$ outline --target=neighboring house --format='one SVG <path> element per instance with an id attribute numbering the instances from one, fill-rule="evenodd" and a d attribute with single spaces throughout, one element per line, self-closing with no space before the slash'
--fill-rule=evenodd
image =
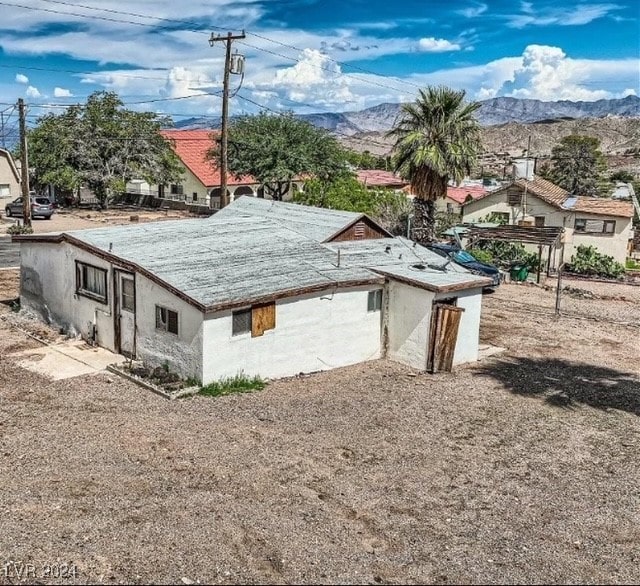
<path id="1" fill-rule="evenodd" d="M 436 211 L 451 214 L 462 216 L 462 206 L 466 203 L 484 196 L 487 192 L 486 188 L 480 185 L 468 186 L 454 186 L 448 185 L 447 190 L 446 197 L 436 200 Z"/>
<path id="2" fill-rule="evenodd" d="M 208 218 L 15 237 L 21 244 L 21 304 L 57 326 L 82 335 L 100 345 L 155 365 L 166 365 L 185 377 L 193 377 L 205 383 L 242 372 L 272 378 L 328 369 L 384 357 L 421 369 L 447 355 L 442 349 L 448 338 L 453 365 L 477 360 L 482 287 L 491 283 L 453 264 L 443 267 L 443 258 L 404 238 L 395 238 L 365 215 L 243 197 Z M 458 336 L 448 328 L 459 318 Z"/>
<path id="3" fill-rule="evenodd" d="M 399 191 L 408 186 L 409 182 L 400 178 L 400 177 L 390 171 L 382 170 L 356 170 L 356 176 L 358 181 L 368 188 L 384 188 Z"/>
<path id="4" fill-rule="evenodd" d="M 629 244 L 633 237 L 632 221 L 633 215 L 633 208 L 630 202 L 612 199 L 570 195 L 567 191 L 549 181 L 533 175 L 530 180 L 519 178 L 508 185 L 463 205 L 463 223 L 477 223 L 492 215 L 494 219 L 501 217 L 505 223 L 542 226 L 559 226 L 565 229 L 563 258 L 553 258 L 555 267 L 563 260 L 568 262 L 579 245 L 591 245 L 596 247 L 600 252 L 611 256 L 620 263 L 624 263 L 629 251 Z"/>
<path id="5" fill-rule="evenodd" d="M 215 162 L 207 159 L 207 153 L 213 145 L 211 130 L 204 129 L 200 130 L 165 130 L 160 133 L 165 137 L 173 142 L 174 149 L 184 166 L 184 173 L 180 183 L 158 187 L 158 197 L 165 199 L 180 200 L 190 204 L 210 205 L 210 198 L 213 198 L 213 208 L 220 208 L 221 182 L 219 169 Z M 252 177 L 247 176 L 236 178 L 232 173 L 228 173 L 227 180 L 230 201 L 243 195 L 250 195 L 256 197 L 265 197 L 263 187 Z M 296 181 L 293 189 L 302 189 L 303 181 Z M 286 194 L 284 199 L 290 199 L 293 193 Z"/>
<path id="6" fill-rule="evenodd" d="M 4 210 L 4 205 L 21 195 L 21 180 L 19 170 L 10 152 L 4 149 L 0 148 L 0 203 Z"/>

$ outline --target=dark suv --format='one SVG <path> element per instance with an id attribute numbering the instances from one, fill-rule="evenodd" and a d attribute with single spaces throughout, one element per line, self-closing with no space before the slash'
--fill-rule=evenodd
<path id="1" fill-rule="evenodd" d="M 34 218 L 39 216 L 49 220 L 54 212 L 54 206 L 48 198 L 41 196 L 31 196 L 31 216 Z M 23 198 L 19 197 L 5 206 L 6 217 L 22 217 L 23 213 Z"/>

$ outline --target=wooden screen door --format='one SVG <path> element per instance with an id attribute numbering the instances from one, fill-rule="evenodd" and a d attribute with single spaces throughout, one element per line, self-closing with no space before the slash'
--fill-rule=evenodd
<path id="1" fill-rule="evenodd" d="M 116 271 L 116 348 L 118 352 L 129 357 L 135 357 L 135 311 L 136 307 L 134 274 L 121 271 Z"/>
<path id="2" fill-rule="evenodd" d="M 449 372 L 452 370 L 454 355 L 458 334 L 460 320 L 464 309 L 445 303 L 434 303 L 432 313 L 429 341 L 428 357 L 427 364 L 427 370 L 433 373 L 441 371 Z"/>

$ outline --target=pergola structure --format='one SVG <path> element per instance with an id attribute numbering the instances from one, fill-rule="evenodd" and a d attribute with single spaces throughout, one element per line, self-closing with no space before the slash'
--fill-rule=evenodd
<path id="1" fill-rule="evenodd" d="M 470 226 L 464 236 L 469 239 L 469 248 L 473 247 L 478 241 L 503 241 L 534 245 L 538 246 L 538 260 L 537 283 L 540 283 L 542 254 L 543 248 L 548 247 L 548 259 L 546 273 L 549 277 L 551 262 L 551 257 L 554 250 L 561 246 L 561 258 L 558 272 L 560 273 L 563 262 L 562 255 L 564 248 L 562 237 L 565 228 L 559 227 L 542 227 L 506 225 L 494 227 L 482 227 Z"/>

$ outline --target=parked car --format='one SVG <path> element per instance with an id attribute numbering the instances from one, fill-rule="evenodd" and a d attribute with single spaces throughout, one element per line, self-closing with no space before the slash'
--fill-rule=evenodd
<path id="1" fill-rule="evenodd" d="M 39 216 L 45 219 L 50 219 L 55 210 L 53 205 L 48 198 L 41 196 L 30 196 L 31 205 L 31 216 L 34 218 Z M 7 217 L 22 217 L 23 213 L 23 198 L 19 197 L 5 206 L 5 212 Z"/>
<path id="2" fill-rule="evenodd" d="M 443 243 L 430 243 L 427 248 L 440 255 L 451 260 L 457 264 L 467 269 L 476 274 L 488 277 L 492 279 L 492 284 L 484 289 L 491 289 L 499 286 L 501 279 L 501 275 L 499 269 L 493 265 L 479 261 L 468 252 L 455 245 Z"/>

